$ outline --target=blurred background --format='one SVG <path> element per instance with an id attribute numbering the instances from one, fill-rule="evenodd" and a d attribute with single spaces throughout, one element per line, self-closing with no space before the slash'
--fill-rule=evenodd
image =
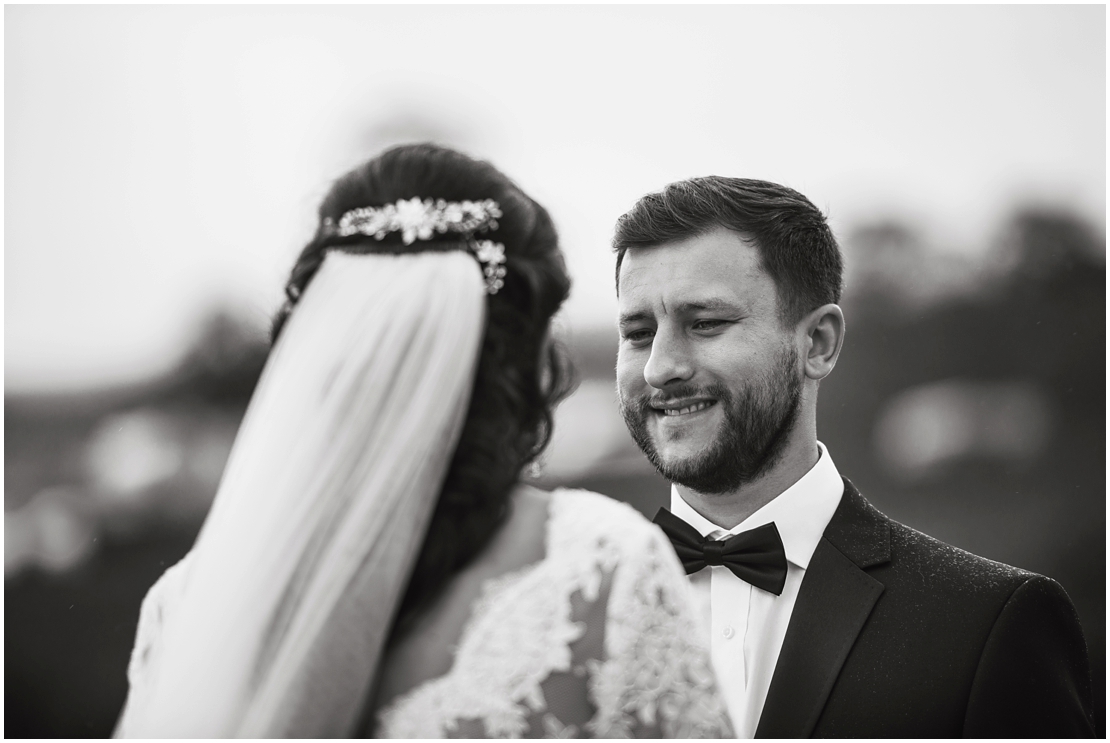
<path id="1" fill-rule="evenodd" d="M 652 513 L 669 492 L 632 443 L 616 410 L 612 224 L 641 194 L 690 175 L 722 174 L 769 179 L 797 188 L 825 210 L 845 252 L 847 339 L 837 370 L 822 386 L 818 431 L 841 469 L 875 505 L 896 519 L 967 550 L 1057 578 L 1074 598 L 1090 645 L 1100 735 L 1105 735 L 1105 8 L 1101 6 L 740 6 L 452 6 L 299 7 L 5 6 L 5 735 L 12 737 L 106 736 L 127 692 L 125 674 L 141 597 L 160 573 L 186 553 L 201 525 L 267 350 L 267 325 L 294 257 L 312 233 L 314 208 L 333 178 L 391 143 L 431 139 L 491 160 L 552 211 L 576 286 L 557 329 L 577 363 L 581 386 L 561 407 L 541 482 L 595 488 Z"/>

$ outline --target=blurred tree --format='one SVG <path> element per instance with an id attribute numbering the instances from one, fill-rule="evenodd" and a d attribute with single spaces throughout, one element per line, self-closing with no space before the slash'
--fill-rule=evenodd
<path id="1" fill-rule="evenodd" d="M 225 308 L 218 308 L 210 313 L 202 323 L 196 340 L 177 369 L 166 381 L 166 396 L 171 398 L 186 397 L 217 405 L 244 409 L 259 378 L 269 352 L 268 339 L 246 320 Z"/>

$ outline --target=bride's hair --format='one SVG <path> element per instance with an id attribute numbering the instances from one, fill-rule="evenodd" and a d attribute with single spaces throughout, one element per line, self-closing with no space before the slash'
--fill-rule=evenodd
<path id="1" fill-rule="evenodd" d="M 316 234 L 300 254 L 285 289 L 286 301 L 273 320 L 272 337 L 274 341 L 330 249 L 356 253 L 404 253 L 465 248 L 458 235 L 437 235 L 433 240 L 404 245 L 398 232 L 379 240 L 358 234 L 342 238 L 325 225 L 337 223 L 344 213 L 361 207 L 385 205 L 416 197 L 456 201 L 493 199 L 503 211 L 495 231 L 480 235 L 504 244 L 506 257 L 504 284 L 496 294 L 488 296 L 487 323 L 476 370 L 473 391 L 461 437 L 449 467 L 430 525 L 394 624 L 394 635 L 403 633 L 454 573 L 467 564 L 487 543 L 506 516 L 508 497 L 522 470 L 544 450 L 552 432 L 552 409 L 572 389 L 572 374 L 564 353 L 555 342 L 546 343 L 551 318 L 569 294 L 570 284 L 552 220 L 546 210 L 490 164 L 431 143 L 393 147 L 335 181 L 319 208 Z"/>

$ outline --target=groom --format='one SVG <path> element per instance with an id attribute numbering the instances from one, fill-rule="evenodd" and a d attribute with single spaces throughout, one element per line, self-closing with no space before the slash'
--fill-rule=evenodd
<path id="1" fill-rule="evenodd" d="M 709 176 L 683 181 L 644 197 L 619 220 L 615 237 L 620 340 L 617 371 L 622 412 L 632 436 L 659 471 L 673 483 L 670 509 L 657 517 L 690 574 L 693 598 L 709 632 L 712 658 L 738 737 L 1067 737 L 1092 735 L 1090 678 L 1085 644 L 1074 608 L 1061 586 L 1047 578 L 971 555 L 894 522 L 872 507 L 835 466 L 831 453 L 815 436 L 819 382 L 833 371 L 844 340 L 841 254 L 823 216 L 803 195 L 775 183 Z"/>

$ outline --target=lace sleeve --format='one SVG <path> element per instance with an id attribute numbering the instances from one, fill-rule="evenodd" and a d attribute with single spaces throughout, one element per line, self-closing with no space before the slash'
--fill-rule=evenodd
<path id="1" fill-rule="evenodd" d="M 733 735 L 726 708 L 713 675 L 708 650 L 697 627 L 687 595 L 690 588 L 669 544 L 656 527 L 646 528 L 643 542 L 634 559 L 624 559 L 614 572 L 608 602 L 603 661 L 590 661 L 590 696 L 598 711 L 586 728 L 595 737 L 652 737 L 685 738 L 729 737 Z"/>
<path id="2" fill-rule="evenodd" d="M 189 559 L 189 555 L 168 569 L 151 587 L 144 598 L 141 606 L 135 642 L 127 670 L 129 689 L 127 698 L 112 737 L 121 738 L 132 737 L 131 733 L 136 726 L 140 726 L 146 698 L 152 684 L 152 676 L 161 650 L 163 630 L 167 616 L 176 604 L 183 587 Z"/>
<path id="3" fill-rule="evenodd" d="M 700 738 L 733 737 L 727 711 L 713 675 L 708 650 L 700 639 L 687 596 L 689 586 L 667 540 L 653 527 L 648 527 L 637 540 L 624 540 L 621 558 L 605 567 L 599 584 L 587 585 L 571 597 L 571 616 L 580 633 L 570 645 L 570 665 L 555 670 L 540 684 L 545 704 L 533 708 L 524 737 L 563 738 Z M 481 736 L 480 725 L 459 732 Z"/>
<path id="4" fill-rule="evenodd" d="M 552 505 L 546 559 L 523 570 L 488 581 L 458 644 L 452 669 L 391 701 L 379 714 L 375 737 L 544 738 L 611 737 L 732 737 L 727 713 L 711 670 L 709 655 L 688 603 L 689 585 L 670 545 L 659 530 L 626 505 L 586 491 L 562 491 Z"/>

